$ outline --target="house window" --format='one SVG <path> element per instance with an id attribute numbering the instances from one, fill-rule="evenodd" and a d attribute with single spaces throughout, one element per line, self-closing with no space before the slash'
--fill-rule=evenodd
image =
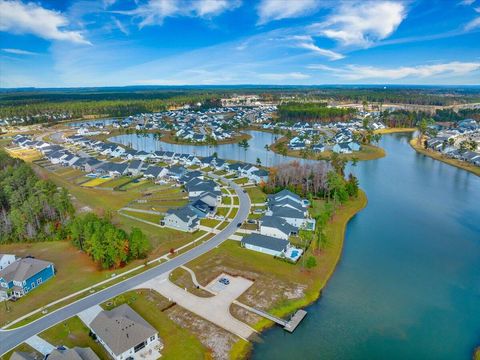
<path id="1" fill-rule="evenodd" d="M 33 282 L 32 281 L 31 286 L 32 289 L 35 288 L 35 282 Z"/>
<path id="2" fill-rule="evenodd" d="M 42 279 L 40 278 L 38 279 L 37 280 L 37 285 L 40 285 L 42 283 Z"/>
<path id="3" fill-rule="evenodd" d="M 155 339 L 155 335 L 150 337 L 150 341 L 154 341 Z"/>

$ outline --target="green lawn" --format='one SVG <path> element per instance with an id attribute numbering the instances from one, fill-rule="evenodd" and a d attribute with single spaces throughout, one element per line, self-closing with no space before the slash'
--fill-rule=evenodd
<path id="1" fill-rule="evenodd" d="M 200 220 L 200 224 L 204 226 L 211 227 L 213 228 L 214 227 L 220 223 L 221 221 L 213 219 L 212 219 L 205 218 Z"/>
<path id="2" fill-rule="evenodd" d="M 102 305 L 103 307 L 108 309 L 114 306 L 118 306 L 124 303 L 128 303 L 133 309 L 149 323 L 158 330 L 160 337 L 164 344 L 161 360 L 178 359 L 186 360 L 193 359 L 208 359 L 208 351 L 192 333 L 188 330 L 179 326 L 169 318 L 165 310 L 172 304 L 168 300 L 154 291 L 142 290 L 138 290 L 123 294 L 117 298 Z M 107 306 L 110 302 L 113 306 Z"/>
<path id="3" fill-rule="evenodd" d="M 232 210 L 228 216 L 228 218 L 233 219 L 236 215 L 238 211 L 238 208 L 232 208 Z"/>
<path id="4" fill-rule="evenodd" d="M 236 184 L 244 184 L 248 182 L 249 181 L 248 178 L 244 178 L 246 177 L 242 178 L 241 178 L 233 180 Z"/>
<path id="5" fill-rule="evenodd" d="M 250 198 L 252 204 L 253 203 L 262 203 L 266 201 L 267 197 L 265 193 L 257 186 L 253 187 L 249 187 L 245 189 Z"/>
<path id="6" fill-rule="evenodd" d="M 93 340 L 89 335 L 89 330 L 77 316 L 75 316 L 54 326 L 38 335 L 56 347 L 61 346 L 65 346 L 69 348 L 77 347 L 89 347 L 103 360 L 109 360 L 109 356 L 100 343 Z"/>
<path id="7" fill-rule="evenodd" d="M 227 196 L 223 196 L 225 197 L 222 197 L 222 204 L 226 205 L 230 205 L 231 203 L 231 197 Z"/>
<path id="8" fill-rule="evenodd" d="M 133 179 L 130 177 L 123 176 L 111 180 L 100 185 L 98 186 L 102 187 L 113 188 L 120 187 L 132 181 Z"/>
<path id="9" fill-rule="evenodd" d="M 122 210 L 122 213 L 131 216 L 144 220 L 154 223 L 159 224 L 163 217 L 162 215 L 146 213 L 139 212 L 126 210 Z"/>
<path id="10" fill-rule="evenodd" d="M 224 207 L 220 208 L 217 208 L 217 215 L 222 216 L 226 216 L 230 208 Z"/>

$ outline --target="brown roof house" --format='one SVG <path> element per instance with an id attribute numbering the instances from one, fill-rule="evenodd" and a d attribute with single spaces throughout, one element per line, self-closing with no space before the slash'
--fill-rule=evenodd
<path id="1" fill-rule="evenodd" d="M 91 329 L 96 335 L 98 340 L 115 360 L 140 359 L 157 359 L 160 355 L 158 351 L 162 346 L 162 342 L 158 335 L 158 331 L 126 304 L 120 306 L 109 311 L 103 311 L 98 314 L 89 325 Z"/>

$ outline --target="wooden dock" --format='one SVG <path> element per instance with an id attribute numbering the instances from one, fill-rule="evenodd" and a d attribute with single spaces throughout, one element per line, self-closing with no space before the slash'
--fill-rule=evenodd
<path id="1" fill-rule="evenodd" d="M 307 312 L 301 309 L 296 311 L 294 315 L 288 321 L 277 317 L 270 314 L 262 310 L 259 310 L 250 306 L 241 303 L 237 301 L 233 301 L 238 305 L 258 315 L 268 319 L 276 323 L 284 328 L 287 332 L 293 333 L 307 314 Z"/>
<path id="2" fill-rule="evenodd" d="M 293 333 L 294 331 L 307 314 L 308 313 L 304 310 L 300 309 L 295 313 L 284 327 L 284 330 L 289 331 L 287 332 Z"/>

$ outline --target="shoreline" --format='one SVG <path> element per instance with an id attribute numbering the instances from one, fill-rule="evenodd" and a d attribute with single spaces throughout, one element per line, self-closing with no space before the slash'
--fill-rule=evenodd
<path id="1" fill-rule="evenodd" d="M 419 153 L 434 159 L 455 167 L 462 169 L 471 173 L 477 176 L 480 176 L 480 167 L 473 165 L 463 161 L 446 157 L 442 154 L 434 151 L 423 148 L 417 144 L 417 139 L 415 138 L 411 140 L 410 139 L 409 143 L 412 148 Z"/>
<path id="2" fill-rule="evenodd" d="M 328 262 L 328 270 L 324 277 L 316 278 L 313 284 L 305 293 L 304 297 L 268 310 L 273 315 L 279 317 L 283 317 L 288 315 L 299 309 L 310 306 L 320 298 L 323 290 L 331 279 L 341 258 L 343 251 L 347 226 L 350 220 L 365 208 L 368 203 L 368 199 L 364 191 L 360 190 L 358 197 L 348 202 L 341 207 L 329 222 L 326 229 L 327 233 L 332 240 L 325 251 L 329 252 L 322 260 Z M 230 359 L 242 359 L 249 358 L 253 349 L 253 343 L 249 342 L 237 342 L 230 351 Z M 260 332 L 267 330 L 275 325 L 270 320 L 262 319 L 252 327 Z"/>
<path id="3" fill-rule="evenodd" d="M 473 360 L 480 360 L 480 346 L 474 349 L 473 357 Z"/>
<path id="4" fill-rule="evenodd" d="M 417 131 L 417 128 L 388 128 L 384 129 L 376 130 L 373 132 L 376 134 L 389 134 L 394 133 L 409 132 L 413 132 Z"/>
<path id="5" fill-rule="evenodd" d="M 339 154 L 339 157 L 348 161 L 355 159 L 359 161 L 363 161 L 376 160 L 385 157 L 386 153 L 384 149 L 374 145 L 361 145 L 362 150 L 348 154 Z M 332 151 L 325 151 L 318 154 L 310 155 L 304 159 L 311 160 L 330 160 L 333 153 Z M 280 144 L 288 142 L 288 140 L 285 136 L 281 137 L 275 142 L 270 146 L 270 150 L 276 154 L 283 155 L 278 148 Z M 292 150 L 288 149 L 285 155 L 291 157 L 299 158 L 300 160 L 305 158 L 300 155 L 302 150 Z"/>

